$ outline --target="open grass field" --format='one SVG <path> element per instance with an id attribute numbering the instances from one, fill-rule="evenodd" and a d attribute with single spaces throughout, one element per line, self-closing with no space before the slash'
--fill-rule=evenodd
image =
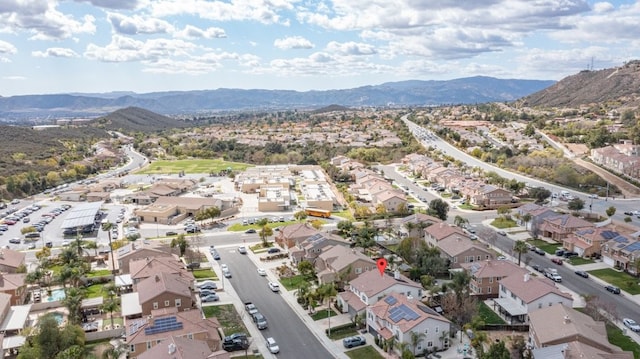
<path id="1" fill-rule="evenodd" d="M 161 160 L 153 161 L 148 165 L 135 173 L 142 174 L 174 174 L 183 171 L 188 174 L 199 173 L 207 174 L 212 172 L 216 173 L 230 168 L 234 171 L 243 171 L 247 168 L 253 166 L 246 163 L 228 162 L 221 159 L 187 159 L 185 160 Z"/>
<path id="2" fill-rule="evenodd" d="M 640 285 L 638 285 L 638 278 L 634 277 L 627 273 L 617 271 L 613 269 L 610 268 L 600 269 L 589 271 L 587 272 L 601 279 L 606 282 L 618 287 L 622 290 L 626 291 L 633 295 L 640 294 Z"/>

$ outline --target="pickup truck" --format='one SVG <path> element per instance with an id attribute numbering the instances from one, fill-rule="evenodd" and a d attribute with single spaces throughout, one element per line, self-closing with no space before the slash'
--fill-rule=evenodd
<path id="1" fill-rule="evenodd" d="M 258 310 L 256 306 L 251 302 L 245 302 L 245 308 L 249 315 L 253 316 L 253 314 L 258 313 Z"/>

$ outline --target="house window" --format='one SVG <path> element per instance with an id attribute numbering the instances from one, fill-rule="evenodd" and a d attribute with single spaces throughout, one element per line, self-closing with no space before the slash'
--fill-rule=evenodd
<path id="1" fill-rule="evenodd" d="M 181 299 L 177 298 L 179 299 L 175 299 L 175 307 L 181 307 Z"/>
<path id="2" fill-rule="evenodd" d="M 436 327 L 435 329 L 435 333 L 438 333 L 439 331 L 439 327 Z"/>
<path id="3" fill-rule="evenodd" d="M 148 341 L 146 342 L 147 346 L 147 349 L 151 349 L 152 346 L 150 341 Z"/>
<path id="4" fill-rule="evenodd" d="M 358 274 L 362 273 L 362 268 L 359 268 L 359 267 L 355 269 L 355 273 Z"/>
<path id="5" fill-rule="evenodd" d="M 423 333 L 428 334 L 428 329 L 425 329 L 425 332 Z"/>
<path id="6" fill-rule="evenodd" d="M 130 345 L 130 352 L 135 352 L 135 345 Z"/>
<path id="7" fill-rule="evenodd" d="M 170 305 L 170 301 L 169 300 L 165 300 L 164 305 L 165 303 L 165 307 L 168 307 Z"/>
<path id="8" fill-rule="evenodd" d="M 481 256 L 479 254 L 477 257 L 477 261 L 480 261 L 481 260 Z"/>
<path id="9" fill-rule="evenodd" d="M 431 348 L 432 346 L 433 348 L 433 342 L 432 341 L 428 341 L 427 343 L 427 347 Z"/>
<path id="10" fill-rule="evenodd" d="M 490 258 L 489 254 L 488 256 L 487 254 L 485 257 L 486 260 L 489 260 Z"/>
<path id="11" fill-rule="evenodd" d="M 492 293 L 492 287 L 487 287 L 487 293 Z"/>
<path id="12" fill-rule="evenodd" d="M 159 338 L 156 342 L 156 344 L 160 344 L 161 342 L 161 341 Z"/>
<path id="13" fill-rule="evenodd" d="M 478 278 L 477 281 L 478 284 L 482 284 L 482 278 Z"/>
<path id="14" fill-rule="evenodd" d="M 523 307 L 524 305 L 525 304 L 523 300 L 521 298 L 520 302 Z"/>
<path id="15" fill-rule="evenodd" d="M 188 339 L 193 339 L 193 334 L 191 333 L 190 332 L 187 336 Z"/>
<path id="16" fill-rule="evenodd" d="M 552 306 L 553 303 L 549 302 L 548 305 L 549 307 Z"/>
<path id="17" fill-rule="evenodd" d="M 493 279 L 495 278 L 491 277 L 489 279 L 489 283 L 493 283 Z"/>
<path id="18" fill-rule="evenodd" d="M 538 303 L 538 309 L 541 309 L 542 307 L 542 303 Z"/>
<path id="19" fill-rule="evenodd" d="M 158 309 L 158 302 L 153 302 L 153 309 Z"/>

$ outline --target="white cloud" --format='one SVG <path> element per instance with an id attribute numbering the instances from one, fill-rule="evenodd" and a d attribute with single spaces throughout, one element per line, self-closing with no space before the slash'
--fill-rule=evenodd
<path id="1" fill-rule="evenodd" d="M 226 38 L 227 36 L 224 30 L 220 28 L 214 27 L 210 27 L 204 30 L 197 27 L 191 25 L 187 25 L 184 29 L 175 33 L 175 36 L 179 38 L 191 39 L 200 38 L 212 39 L 213 38 Z"/>
<path id="2" fill-rule="evenodd" d="M 615 9 L 614 5 L 608 2 L 598 2 L 593 5 L 593 11 L 596 13 L 605 13 Z"/>
<path id="3" fill-rule="evenodd" d="M 80 2 L 89 3 L 95 6 L 104 8 L 115 9 L 124 9 L 131 10 L 139 8 L 143 6 L 146 2 L 146 0 L 85 0 L 75 0 L 76 2 Z"/>
<path id="4" fill-rule="evenodd" d="M 33 51 L 31 56 L 38 57 L 44 57 L 42 58 L 51 57 L 61 57 L 65 58 L 78 57 L 77 53 L 71 49 L 65 48 L 53 47 L 55 48 L 49 48 L 44 51 Z"/>
<path id="5" fill-rule="evenodd" d="M 15 32 L 19 30 L 25 30 L 32 34 L 31 39 L 40 40 L 45 40 L 69 38 L 75 34 L 82 33 L 86 33 L 93 34 L 96 30 L 94 22 L 95 18 L 90 15 L 86 15 L 80 20 L 76 20 L 72 15 L 64 14 L 56 9 L 57 2 L 53 0 L 33 0 L 29 1 L 15 0 L 3 0 L 0 4 L 0 28 L 6 29 L 8 28 Z"/>
<path id="6" fill-rule="evenodd" d="M 624 61 L 616 55 L 608 47 L 591 46 L 584 48 L 574 48 L 558 50 L 551 50 L 539 48 L 523 50 L 516 60 L 519 65 L 517 70 L 525 73 L 536 74 L 544 78 L 560 78 L 567 75 L 574 74 L 589 67 L 593 58 L 597 60 L 596 66 L 600 68 L 618 66 Z"/>
<path id="7" fill-rule="evenodd" d="M 107 17 L 111 23 L 116 33 L 128 35 L 145 34 L 156 34 L 173 32 L 173 26 L 164 20 L 133 15 L 131 17 L 116 13 L 109 13 Z"/>
<path id="8" fill-rule="evenodd" d="M 11 43 L 0 40 L 0 54 L 15 54 L 17 51 L 16 47 L 12 44 Z"/>
<path id="9" fill-rule="evenodd" d="M 637 40 L 640 32 L 640 1 L 632 5 L 622 6 L 617 9 L 612 9 L 604 3 L 600 3 L 595 6 L 596 11 L 590 14 L 584 16 L 567 18 L 565 22 L 568 28 L 567 30 L 553 32 L 550 36 L 554 39 L 569 43 L 584 42 L 621 43 Z"/>
<path id="10" fill-rule="evenodd" d="M 316 47 L 313 43 L 305 38 L 300 36 L 291 36 L 293 37 L 288 37 L 280 39 L 276 39 L 274 42 L 274 47 L 281 49 L 310 49 Z"/>
<path id="11" fill-rule="evenodd" d="M 118 35 L 114 35 L 110 44 L 101 47 L 92 43 L 88 45 L 84 55 L 88 58 L 104 62 L 126 62 L 148 60 L 157 60 L 174 56 L 185 56 L 198 47 L 191 43 L 175 39 L 149 39 L 145 41 L 141 41 Z"/>
<path id="12" fill-rule="evenodd" d="M 242 0 L 229 2 L 217 0 L 210 1 L 204 0 L 157 0 L 150 3 L 151 14 L 155 16 L 162 17 L 177 15 L 193 15 L 205 19 L 217 21 L 229 21 L 233 20 L 242 21 L 247 20 L 256 21 L 265 24 L 288 23 L 288 19 L 281 18 L 279 12 L 292 9 L 297 0 Z"/>
<path id="13" fill-rule="evenodd" d="M 326 50 L 333 53 L 344 56 L 361 55 L 372 55 L 377 52 L 373 46 L 368 44 L 352 42 L 341 43 L 333 41 L 327 44 Z"/>
<path id="14" fill-rule="evenodd" d="M 3 77 L 4 80 L 17 81 L 22 81 L 27 79 L 26 77 L 22 76 L 7 76 Z"/>

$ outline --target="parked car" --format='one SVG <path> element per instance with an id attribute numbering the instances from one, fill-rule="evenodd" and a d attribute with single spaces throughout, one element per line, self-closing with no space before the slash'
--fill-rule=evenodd
<path id="1" fill-rule="evenodd" d="M 576 269 L 575 274 L 584 278 L 588 278 L 589 276 L 590 275 L 586 272 L 581 270 L 577 270 Z"/>
<path id="2" fill-rule="evenodd" d="M 235 333 L 231 335 L 224 338 L 223 343 L 223 350 L 228 351 L 244 350 L 249 347 L 249 343 L 246 334 L 242 333 Z"/>
<path id="3" fill-rule="evenodd" d="M 257 271 L 260 276 L 265 276 L 267 275 L 266 270 L 262 268 L 258 268 Z"/>
<path id="4" fill-rule="evenodd" d="M 551 261 L 556 264 L 558 265 L 562 265 L 563 263 L 562 259 L 558 258 L 552 258 Z"/>
<path id="5" fill-rule="evenodd" d="M 499 230 L 501 231 L 497 231 L 497 235 L 498 234 L 502 236 L 506 236 L 507 235 L 505 231 Z"/>
<path id="6" fill-rule="evenodd" d="M 207 296 L 212 294 L 216 294 L 215 290 L 208 290 L 204 289 L 206 290 L 201 290 L 199 294 L 202 297 Z"/>
<path id="7" fill-rule="evenodd" d="M 194 262 L 187 264 L 187 269 L 191 269 L 191 270 L 200 268 L 200 263 L 198 262 Z"/>
<path id="8" fill-rule="evenodd" d="M 268 325 L 266 318 L 261 313 L 257 312 L 252 315 L 252 318 L 258 329 L 261 330 L 265 329 L 269 326 Z"/>
<path id="9" fill-rule="evenodd" d="M 556 256 L 563 256 L 565 252 L 563 249 L 558 249 L 560 250 L 556 250 L 555 253 Z"/>
<path id="10" fill-rule="evenodd" d="M 177 232 L 173 231 L 168 231 L 164 234 L 167 236 L 174 236 L 178 234 Z"/>
<path id="11" fill-rule="evenodd" d="M 280 248 L 269 248 L 268 252 L 266 253 L 270 254 L 279 253 L 281 252 Z"/>
<path id="12" fill-rule="evenodd" d="M 610 292 L 614 294 L 620 294 L 621 292 L 620 288 L 617 287 L 612 285 L 609 285 L 605 286 L 605 289 Z"/>
<path id="13" fill-rule="evenodd" d="M 204 281 L 197 284 L 197 287 L 201 290 L 206 290 L 204 289 L 213 290 L 217 289 L 217 284 L 214 282 L 210 280 L 206 280 L 208 281 Z"/>
<path id="14" fill-rule="evenodd" d="M 217 294 L 213 293 L 205 296 L 201 296 L 201 301 L 204 303 L 210 302 L 214 302 L 219 300 L 219 296 Z"/>
<path id="15" fill-rule="evenodd" d="M 570 258 L 579 256 L 578 255 L 578 253 L 569 251 L 567 251 L 562 255 L 566 258 Z"/>
<path id="16" fill-rule="evenodd" d="M 266 345 L 270 353 L 275 354 L 277 354 L 279 351 L 279 347 L 275 340 L 271 337 L 267 337 L 269 338 L 266 338 Z"/>
<path id="17" fill-rule="evenodd" d="M 214 252 L 212 252 L 212 256 L 214 260 L 220 260 L 220 256 L 218 252 L 216 251 Z"/>
<path id="18" fill-rule="evenodd" d="M 20 238 L 13 238 L 9 240 L 9 243 L 16 244 L 20 244 L 21 242 Z"/>
<path id="19" fill-rule="evenodd" d="M 35 249 L 36 247 L 35 243 L 30 243 L 27 248 L 28 249 Z"/>
<path id="20" fill-rule="evenodd" d="M 632 216 L 634 213 L 631 211 L 625 211 L 624 214 L 628 216 Z"/>
<path id="21" fill-rule="evenodd" d="M 241 254 L 246 254 L 247 252 L 246 248 L 245 246 L 242 246 L 238 247 L 238 252 Z"/>
<path id="22" fill-rule="evenodd" d="M 223 270 L 223 274 L 225 278 L 232 278 L 232 274 L 231 274 L 230 270 L 226 269 L 228 270 Z"/>
<path id="23" fill-rule="evenodd" d="M 274 292 L 279 292 L 280 288 L 278 283 L 273 282 L 269 282 L 268 285 L 270 289 Z"/>
<path id="24" fill-rule="evenodd" d="M 640 326 L 635 320 L 628 318 L 624 318 L 623 320 L 623 324 L 628 328 L 635 332 L 640 332 Z"/>
<path id="25" fill-rule="evenodd" d="M 546 252 L 545 251 L 541 249 L 536 247 L 534 250 L 534 252 L 542 256 L 546 255 Z"/>
<path id="26" fill-rule="evenodd" d="M 343 344 L 345 348 L 350 348 L 358 346 L 365 345 L 366 343 L 366 339 L 362 336 L 351 336 L 353 337 L 348 337 L 343 339 Z"/>
<path id="27" fill-rule="evenodd" d="M 536 264 L 533 264 L 531 267 L 535 270 L 539 272 L 543 272 L 543 268 L 540 266 Z"/>
<path id="28" fill-rule="evenodd" d="M 245 233 L 250 234 L 257 233 L 255 229 L 247 229 L 245 232 Z"/>

